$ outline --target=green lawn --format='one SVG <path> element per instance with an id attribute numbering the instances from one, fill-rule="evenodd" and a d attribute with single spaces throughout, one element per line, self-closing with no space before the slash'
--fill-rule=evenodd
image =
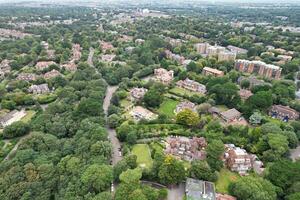
<path id="1" fill-rule="evenodd" d="M 216 107 L 222 112 L 227 111 L 229 108 L 227 106 L 223 105 L 217 105 L 214 107 Z"/>
<path id="2" fill-rule="evenodd" d="M 149 147 L 147 144 L 137 144 L 133 146 L 132 153 L 137 156 L 137 162 L 139 166 L 148 168 L 152 167 L 153 161 L 151 157 L 151 155 Z"/>
<path id="3" fill-rule="evenodd" d="M 126 108 L 130 106 L 131 106 L 132 103 L 127 99 L 122 99 L 120 102 L 121 107 Z"/>
<path id="4" fill-rule="evenodd" d="M 159 113 L 167 115 L 169 117 L 174 117 L 175 115 L 174 111 L 176 107 L 179 102 L 175 100 L 171 99 L 167 98 L 169 99 L 165 99 L 158 110 Z"/>
<path id="5" fill-rule="evenodd" d="M 22 122 L 27 123 L 28 123 L 35 114 L 37 112 L 30 110 L 25 112 L 27 113 L 21 120 Z"/>
<path id="6" fill-rule="evenodd" d="M 156 142 L 152 142 L 150 145 L 150 147 L 151 149 L 157 151 L 155 152 L 159 152 L 163 153 L 164 148 L 163 147 L 164 145 L 159 143 L 157 140 Z"/>
<path id="7" fill-rule="evenodd" d="M 230 183 L 233 182 L 237 181 L 239 179 L 239 175 L 235 173 L 230 171 L 227 169 L 222 169 L 219 174 L 219 177 L 216 183 L 216 191 L 220 193 L 224 193 L 228 194 L 228 188 Z"/>
<path id="8" fill-rule="evenodd" d="M 171 89 L 170 92 L 174 94 L 177 94 L 181 96 L 190 96 L 188 97 L 195 95 L 201 95 L 199 96 L 203 95 L 197 92 L 190 91 L 179 87 L 175 87 Z"/>

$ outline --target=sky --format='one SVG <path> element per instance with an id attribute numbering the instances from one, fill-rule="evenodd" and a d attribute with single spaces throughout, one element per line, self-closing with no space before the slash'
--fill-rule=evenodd
<path id="1" fill-rule="evenodd" d="M 200 2 L 212 2 L 210 3 L 217 2 L 230 2 L 249 3 L 300 3 L 300 0 L 193 0 L 191 1 Z M 110 1 L 118 2 L 128 2 L 128 0 L 0 0 L 0 3 L 13 3 L 30 1 L 48 3 L 54 3 L 71 2 L 75 2 L 73 1 L 79 2 L 77 1 L 84 2 L 97 2 L 101 3 L 101 1 L 105 1 L 106 3 Z M 160 2 L 165 2 L 170 3 L 174 1 L 175 0 L 160 0 Z M 149 0 L 140 0 L 138 1 L 143 2 L 149 2 Z M 186 0 L 176 0 L 176 2 L 183 2 Z M 155 2 L 155 0 L 150 0 L 151 1 Z M 136 2 L 138 0 L 133 0 Z"/>

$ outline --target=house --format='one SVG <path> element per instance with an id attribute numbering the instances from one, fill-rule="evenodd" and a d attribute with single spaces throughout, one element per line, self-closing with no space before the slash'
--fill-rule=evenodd
<path id="1" fill-rule="evenodd" d="M 133 47 L 129 46 L 131 47 L 126 47 L 125 50 L 125 52 L 131 54 L 135 48 L 136 47 Z"/>
<path id="2" fill-rule="evenodd" d="M 49 84 L 41 84 L 39 85 L 34 85 L 30 86 L 28 90 L 30 93 L 37 94 L 42 94 L 49 93 L 50 91 L 48 85 Z"/>
<path id="3" fill-rule="evenodd" d="M 239 77 L 237 81 L 240 86 L 244 80 L 245 80 L 249 81 L 250 85 L 250 88 L 252 88 L 256 86 L 262 85 L 266 85 L 273 86 L 269 83 L 266 83 L 265 81 L 258 79 L 254 76 L 246 77 L 240 76 L 242 77 Z"/>
<path id="4" fill-rule="evenodd" d="M 238 172 L 241 175 L 246 175 L 248 171 L 252 169 L 252 165 L 254 161 L 254 159 L 253 155 L 247 153 L 246 150 L 239 147 L 237 147 L 233 144 L 225 144 L 225 148 L 224 161 L 226 166 L 232 171 Z"/>
<path id="5" fill-rule="evenodd" d="M 193 103 L 188 101 L 184 101 L 182 102 L 177 105 L 175 110 L 173 111 L 177 114 L 182 111 L 186 109 L 188 109 L 192 111 L 196 112 L 196 105 Z"/>
<path id="6" fill-rule="evenodd" d="M 154 69 L 155 80 L 160 82 L 164 84 L 170 84 L 173 79 L 174 74 L 173 70 L 171 70 L 169 71 L 163 68 L 157 68 L 159 69 Z"/>
<path id="7" fill-rule="evenodd" d="M 206 86 L 195 81 L 191 80 L 187 78 L 184 80 L 179 80 L 176 84 L 177 86 L 191 91 L 196 92 L 203 94 L 207 93 L 206 92 Z"/>
<path id="8" fill-rule="evenodd" d="M 125 35 L 121 35 L 120 39 L 119 37 L 118 40 L 120 42 L 129 42 L 133 40 L 133 37 L 131 36 Z"/>
<path id="9" fill-rule="evenodd" d="M 47 79 L 49 79 L 59 76 L 63 75 L 58 71 L 54 69 L 53 70 L 44 74 L 44 78 Z"/>
<path id="10" fill-rule="evenodd" d="M 165 40 L 166 42 L 171 43 L 169 44 L 173 47 L 176 47 L 181 46 L 184 41 L 180 39 L 176 39 L 168 37 L 166 37 Z"/>
<path id="11" fill-rule="evenodd" d="M 223 194 L 217 193 L 216 196 L 216 200 L 238 200 L 236 198 L 232 196 L 227 194 Z"/>
<path id="12" fill-rule="evenodd" d="M 168 50 L 166 50 L 165 53 L 167 58 L 171 60 L 175 61 L 180 64 L 183 65 L 183 64 L 185 60 L 186 59 L 182 56 L 175 54 Z"/>
<path id="13" fill-rule="evenodd" d="M 165 146 L 166 147 L 164 152 L 167 154 L 172 155 L 179 159 L 185 160 L 190 162 L 194 160 L 204 160 L 206 157 L 205 147 L 207 146 L 207 143 L 204 137 L 195 137 L 191 138 L 185 137 L 180 137 L 176 136 L 174 137 L 169 137 L 166 139 Z"/>
<path id="14" fill-rule="evenodd" d="M 101 60 L 105 61 L 106 62 L 110 62 L 117 56 L 113 54 L 106 54 L 101 56 Z"/>
<path id="15" fill-rule="evenodd" d="M 213 68 L 208 67 L 204 67 L 202 71 L 203 74 L 207 76 L 210 75 L 217 77 L 219 77 L 224 76 L 224 72 Z"/>
<path id="16" fill-rule="evenodd" d="M 269 78 L 279 79 L 281 75 L 282 68 L 274 65 L 263 63 L 265 62 L 259 61 L 253 61 L 238 59 L 240 60 L 236 60 L 235 65 L 235 69 L 241 72 L 250 73 L 250 74 L 254 73 L 264 77 Z"/>
<path id="17" fill-rule="evenodd" d="M 186 67 L 193 61 L 191 59 L 187 59 L 183 61 L 182 65 L 185 67 Z"/>
<path id="18" fill-rule="evenodd" d="M 240 89 L 239 92 L 239 96 L 240 94 L 241 99 L 246 100 L 251 96 L 254 94 L 249 90 L 244 89 Z"/>
<path id="19" fill-rule="evenodd" d="M 56 63 L 52 61 L 39 61 L 41 62 L 37 62 L 35 66 L 36 69 L 41 71 L 47 68 L 52 65 L 56 65 Z"/>
<path id="20" fill-rule="evenodd" d="M 234 46 L 230 45 L 228 45 L 227 48 L 228 49 L 232 52 L 238 54 L 247 54 L 248 50 Z"/>
<path id="21" fill-rule="evenodd" d="M 290 120 L 295 120 L 299 118 L 299 112 L 287 106 L 279 105 L 273 105 L 270 110 L 268 114 L 274 118 L 280 119 L 286 122 Z"/>
<path id="22" fill-rule="evenodd" d="M 145 40 L 141 39 L 136 39 L 135 42 L 137 45 L 141 45 L 144 44 Z"/>
<path id="23" fill-rule="evenodd" d="M 70 62 L 63 65 L 61 66 L 65 68 L 65 70 L 69 71 L 74 72 L 77 70 L 77 64 L 76 66 L 75 62 L 71 61 Z"/>
<path id="24" fill-rule="evenodd" d="M 278 55 L 277 58 L 278 58 L 282 61 L 286 62 L 291 61 L 293 57 L 292 56 L 284 55 Z"/>
<path id="25" fill-rule="evenodd" d="M 73 44 L 72 47 L 72 56 L 71 60 L 76 61 L 80 60 L 81 56 L 82 56 L 81 51 L 82 48 L 81 48 L 80 44 Z"/>
<path id="26" fill-rule="evenodd" d="M 138 121 L 142 119 L 147 120 L 152 120 L 156 118 L 158 116 L 156 115 L 150 111 L 140 106 L 136 106 L 135 108 L 134 106 L 130 112 L 130 114 L 134 119 L 134 120 Z"/>
<path id="27" fill-rule="evenodd" d="M 10 65 L 10 61 L 6 59 L 4 61 L 3 59 L 1 63 L 0 64 L 0 79 L 4 78 L 6 75 L 10 73 L 11 69 Z"/>
<path id="28" fill-rule="evenodd" d="M 214 183 L 206 181 L 199 180 L 190 178 L 187 178 L 186 183 L 185 190 L 186 196 L 186 200 L 216 200 L 215 188 Z"/>
<path id="29" fill-rule="evenodd" d="M 241 115 L 241 113 L 237 110 L 235 108 L 231 108 L 233 109 L 230 109 L 226 111 L 220 113 L 220 117 L 226 122 L 229 123 L 229 122 L 238 121 L 240 119 Z"/>
<path id="30" fill-rule="evenodd" d="M 0 118 L 0 127 L 4 127 L 8 126 L 17 121 L 21 120 L 26 114 L 25 110 L 23 109 L 20 111 L 16 110 L 12 111 L 1 117 Z"/>
<path id="31" fill-rule="evenodd" d="M 148 90 L 149 89 L 143 88 L 134 88 L 130 90 L 130 97 L 131 101 L 139 101 L 143 98 L 145 94 Z"/>
<path id="32" fill-rule="evenodd" d="M 105 51 L 113 49 L 114 47 L 110 42 L 100 41 L 100 45 L 101 49 L 105 52 Z"/>
<path id="33" fill-rule="evenodd" d="M 36 74 L 28 73 L 20 73 L 17 77 L 16 79 L 18 80 L 31 81 L 35 81 L 37 79 L 37 75 Z"/>

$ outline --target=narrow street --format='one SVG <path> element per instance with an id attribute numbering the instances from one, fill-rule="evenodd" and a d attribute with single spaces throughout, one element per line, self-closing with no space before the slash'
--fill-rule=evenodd
<path id="1" fill-rule="evenodd" d="M 121 145 L 116 135 L 116 133 L 115 129 L 113 129 L 109 128 L 108 124 L 106 122 L 106 127 L 108 134 L 108 136 L 112 144 L 113 151 L 112 154 L 112 165 L 114 165 L 123 158 L 120 154 Z M 108 85 L 106 92 L 105 98 L 103 104 L 103 108 L 106 120 L 107 121 L 108 114 L 108 110 L 110 103 L 112 97 L 114 93 L 118 88 L 118 86 L 110 86 Z M 94 64 L 93 63 L 93 58 L 95 50 L 94 50 L 91 46 L 89 50 L 90 50 L 87 62 L 90 66 L 95 68 Z M 96 68 L 96 73 L 99 73 L 97 69 Z"/>
<path id="2" fill-rule="evenodd" d="M 19 138 L 19 140 L 14 147 L 7 155 L 2 162 L 8 160 L 9 160 L 13 157 L 10 157 L 15 154 L 19 146 L 24 140 L 25 139 L 29 137 L 30 135 L 31 137 L 31 133 L 28 134 L 23 136 Z"/>
<path id="3" fill-rule="evenodd" d="M 180 183 L 179 185 L 169 187 L 168 190 L 168 195 L 167 200 L 182 200 L 184 199 L 185 191 L 185 185 L 184 183 Z"/>
<path id="4" fill-rule="evenodd" d="M 95 52 L 94 48 L 90 47 L 89 51 L 90 49 L 88 57 L 87 62 L 90 66 L 94 67 L 93 63 L 93 59 L 94 53 Z"/>
<path id="5" fill-rule="evenodd" d="M 108 127 L 108 123 L 106 126 L 109 136 L 109 138 L 112 144 L 113 149 L 112 160 L 112 165 L 114 165 L 119 161 L 122 159 L 122 155 L 120 155 L 121 144 L 120 143 L 116 135 L 116 133 L 115 129 L 112 129 Z M 105 115 L 107 121 L 107 114 L 110 103 L 110 101 L 115 91 L 117 90 L 118 86 L 108 86 L 106 92 L 105 98 L 103 104 L 103 108 Z"/>

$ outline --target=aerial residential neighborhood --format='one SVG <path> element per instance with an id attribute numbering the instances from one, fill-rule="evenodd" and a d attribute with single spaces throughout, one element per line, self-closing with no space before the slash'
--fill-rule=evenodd
<path id="1" fill-rule="evenodd" d="M 269 0 L 253 1 L 232 0 L 220 1 L 188 0 L 134 1 L 110 0 L 106 1 L 58 0 L 0 1 L 0 200 L 300 200 L 300 58 L 300 5 L 298 1 Z"/>

